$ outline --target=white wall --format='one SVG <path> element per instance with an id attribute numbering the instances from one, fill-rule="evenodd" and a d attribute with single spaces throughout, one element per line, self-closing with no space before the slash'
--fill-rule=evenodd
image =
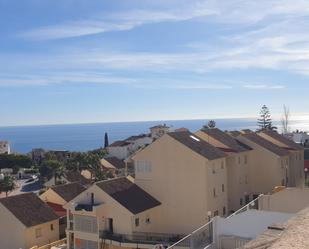
<path id="1" fill-rule="evenodd" d="M 5 141 L 0 141 L 0 154 L 1 154 L 5 153 L 10 154 L 10 146 L 9 142 Z"/>
<path id="2" fill-rule="evenodd" d="M 126 146 L 109 147 L 107 148 L 109 156 L 111 157 L 115 157 L 121 160 L 126 159 L 129 155 L 129 151 L 132 146 L 131 144 Z"/>
<path id="3" fill-rule="evenodd" d="M 260 198 L 259 203 L 259 209 L 264 210 L 279 212 L 294 213 L 296 213 L 305 208 L 309 205 L 309 188 L 287 188 L 277 193 L 270 195 L 264 195 Z"/>
<path id="4" fill-rule="evenodd" d="M 0 249 L 26 249 L 25 228 L 25 226 L 13 216 L 13 214 L 8 211 L 1 203 L 0 206 Z"/>
<path id="5" fill-rule="evenodd" d="M 275 223 L 284 223 L 295 214 L 282 213 L 278 212 L 261 211 L 255 210 L 250 210 L 245 212 L 244 212 L 226 219 L 218 217 L 215 220 L 214 229 L 217 243 L 219 236 L 224 235 L 228 235 L 240 237 L 253 239 L 262 233 L 271 225 Z"/>
<path id="6" fill-rule="evenodd" d="M 142 147 L 145 147 L 143 146 L 148 145 L 152 143 L 153 139 L 150 137 L 145 137 L 137 139 L 133 142 L 133 150 L 135 151 Z"/>

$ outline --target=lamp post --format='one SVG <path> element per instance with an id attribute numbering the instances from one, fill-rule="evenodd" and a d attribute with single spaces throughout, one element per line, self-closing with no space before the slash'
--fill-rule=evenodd
<path id="1" fill-rule="evenodd" d="M 304 169 L 305 175 L 305 187 L 307 184 L 307 180 L 308 168 L 306 168 Z"/>
<path id="2" fill-rule="evenodd" d="M 209 211 L 207 213 L 209 225 L 208 230 L 209 228 L 209 239 L 212 243 L 212 225 L 210 221 L 211 221 L 211 217 L 212 213 L 213 212 Z"/>

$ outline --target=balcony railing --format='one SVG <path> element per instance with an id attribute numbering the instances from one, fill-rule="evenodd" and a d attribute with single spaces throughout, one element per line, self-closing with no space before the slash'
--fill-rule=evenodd
<path id="1" fill-rule="evenodd" d="M 116 241 L 120 243 L 124 243 L 145 244 L 162 244 L 167 246 L 172 244 L 178 241 L 184 237 L 184 235 L 169 234 L 151 233 L 144 233 L 122 234 L 118 234 L 112 233 L 105 231 L 100 231 L 100 236 L 102 239 L 106 239 Z"/>

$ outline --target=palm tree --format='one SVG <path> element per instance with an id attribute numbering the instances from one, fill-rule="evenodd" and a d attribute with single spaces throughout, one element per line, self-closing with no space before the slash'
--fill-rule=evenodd
<path id="1" fill-rule="evenodd" d="M 77 172 L 83 171 L 82 170 L 87 168 L 86 159 L 86 153 L 76 152 L 77 153 L 72 153 L 70 158 L 66 161 L 65 166 L 65 167 L 67 170 L 71 170 Z"/>
<path id="2" fill-rule="evenodd" d="M 47 177 L 49 179 L 52 177 L 54 177 L 55 184 L 57 183 L 57 179 L 61 179 L 61 178 L 64 174 L 64 168 L 62 163 L 56 160 L 47 160 L 43 162 L 41 168 L 42 168 L 41 173 L 41 174 L 44 172 L 43 176 Z"/>
<path id="3" fill-rule="evenodd" d="M 91 179 L 95 178 L 93 179 L 96 181 L 102 180 L 107 178 L 105 173 L 103 171 L 100 162 L 100 156 L 96 154 L 88 153 L 86 157 L 85 157 L 87 168 L 90 171 L 91 175 Z"/>
<path id="4" fill-rule="evenodd" d="M 9 176 L 5 176 L 1 181 L 0 179 L 0 193 L 3 192 L 7 193 L 6 194 L 6 197 L 8 197 L 8 192 L 12 191 L 14 190 L 16 186 L 13 178 Z"/>

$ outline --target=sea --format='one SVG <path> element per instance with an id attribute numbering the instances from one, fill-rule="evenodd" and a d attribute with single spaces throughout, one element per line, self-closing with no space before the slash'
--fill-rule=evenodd
<path id="1" fill-rule="evenodd" d="M 104 143 L 104 133 L 108 132 L 109 144 L 117 140 L 121 140 L 133 135 L 137 135 L 145 133 L 149 133 L 149 128 L 155 125 L 164 124 L 177 128 L 187 128 L 193 132 L 201 128 L 208 120 L 174 120 L 152 121 L 105 123 L 79 124 L 51 125 L 23 126 L 0 127 L 0 140 L 8 140 L 11 145 L 11 151 L 19 153 L 27 153 L 36 148 L 42 148 L 48 150 L 88 151 L 102 147 Z M 256 119 L 251 119 L 235 118 L 233 119 L 216 119 L 216 126 L 223 130 L 256 129 Z M 309 130 L 309 119 L 291 121 L 292 129 Z M 281 122 L 274 122 L 275 125 L 279 125 Z"/>

